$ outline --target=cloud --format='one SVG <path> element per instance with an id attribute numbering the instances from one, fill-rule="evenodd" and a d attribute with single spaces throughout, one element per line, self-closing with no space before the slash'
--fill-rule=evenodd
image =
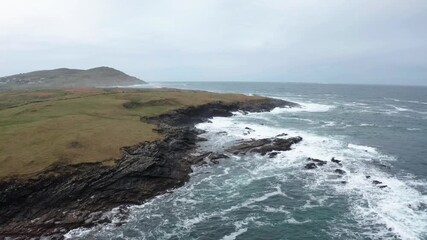
<path id="1" fill-rule="evenodd" d="M 426 80 L 427 61 L 423 58 L 427 53 L 427 34 L 424 24 L 427 20 L 427 2 L 420 0 L 400 1 L 396 0 L 358 1 L 327 0 L 323 1 L 305 0 L 296 1 L 282 0 L 263 1 L 259 0 L 191 0 L 177 1 L 167 0 L 151 1 L 75 0 L 71 1 L 59 0 L 0 0 L 0 75 L 33 70 L 60 67 L 72 67 L 87 68 L 100 65 L 110 65 L 151 81 L 176 80 L 213 80 L 288 81 L 384 83 L 406 83 L 419 84 Z"/>

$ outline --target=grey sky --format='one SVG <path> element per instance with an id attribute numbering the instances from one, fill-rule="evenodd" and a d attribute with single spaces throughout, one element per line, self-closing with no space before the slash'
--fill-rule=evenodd
<path id="1" fill-rule="evenodd" d="M 130 0 L 125 1 L 101 0 L 0 0 L 0 76 L 36 70 L 65 67 L 74 68 L 89 68 L 99 66 L 111 66 L 148 81 L 267 81 L 341 83 L 405 84 L 418 84 L 427 85 L 427 0 L 421 0 L 269 0 L 160 0 L 152 1 Z"/>

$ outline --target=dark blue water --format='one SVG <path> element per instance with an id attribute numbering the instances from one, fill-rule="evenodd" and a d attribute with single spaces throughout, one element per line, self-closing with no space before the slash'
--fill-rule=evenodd
<path id="1" fill-rule="evenodd" d="M 257 155 L 237 156 L 222 161 L 218 164 L 197 168 L 188 184 L 170 194 L 161 196 L 141 206 L 132 207 L 132 213 L 128 223 L 121 226 L 109 225 L 87 230 L 77 230 L 69 234 L 70 238 L 91 239 L 427 239 L 427 87 L 332 85 L 304 84 L 257 83 L 161 83 L 153 85 L 159 86 L 261 95 L 285 99 L 300 103 L 303 108 L 291 109 L 276 109 L 269 113 L 242 115 L 238 114 L 229 118 L 214 118 L 211 123 L 198 124 L 199 128 L 207 130 L 205 137 L 210 139 L 199 148 L 218 151 L 240 139 L 272 137 L 284 132 L 292 136 L 300 135 L 305 139 L 290 151 L 280 153 L 276 159 Z M 333 157 L 342 160 L 342 167 L 330 162 L 324 167 L 309 171 L 304 169 L 307 157 L 329 160 Z M 372 183 L 373 179 L 381 182 L 388 187 L 381 189 Z M 343 177 L 333 171 L 338 168 L 347 172 Z M 245 126 L 254 130 L 249 135 L 245 133 Z"/>

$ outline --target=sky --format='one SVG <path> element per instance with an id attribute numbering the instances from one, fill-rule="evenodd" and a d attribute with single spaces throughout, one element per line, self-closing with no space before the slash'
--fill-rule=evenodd
<path id="1" fill-rule="evenodd" d="M 422 85 L 427 85 L 427 0 L 218 0 L 158 0 L 154 1 L 136 0 L 0 0 L 0 76 L 45 69 L 53 69 L 62 67 L 85 69 L 101 66 L 111 66 L 149 82 L 168 81 L 226 81 L 295 82 Z"/>

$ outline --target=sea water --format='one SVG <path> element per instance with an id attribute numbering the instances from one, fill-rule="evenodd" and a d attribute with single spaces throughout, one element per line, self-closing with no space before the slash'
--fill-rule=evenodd
<path id="1" fill-rule="evenodd" d="M 297 102 L 302 108 L 277 108 L 270 112 L 243 115 L 238 113 L 231 117 L 216 117 L 205 123 L 198 124 L 197 128 L 207 131 L 202 135 L 209 140 L 200 144 L 200 150 L 221 151 L 242 139 L 256 139 L 272 137 L 282 133 L 303 137 L 303 141 L 292 146 L 292 150 L 280 153 L 274 158 L 252 154 L 224 159 L 219 163 L 195 168 L 190 181 L 183 187 L 155 198 L 142 205 L 132 206 L 126 223 L 120 225 L 110 224 L 87 229 L 73 230 L 65 236 L 71 239 L 298 239 L 427 239 L 427 87 L 339 85 L 274 83 L 214 83 L 158 83 L 153 86 L 241 93 L 266 96 Z M 304 169 L 308 157 L 327 160 L 327 164 L 316 169 L 308 170 Z M 342 166 L 328 161 L 333 157 L 342 161 Z M 381 189 L 371 181 L 379 181 L 387 187 Z M 342 177 L 334 169 L 341 169 L 346 172 Z"/>

